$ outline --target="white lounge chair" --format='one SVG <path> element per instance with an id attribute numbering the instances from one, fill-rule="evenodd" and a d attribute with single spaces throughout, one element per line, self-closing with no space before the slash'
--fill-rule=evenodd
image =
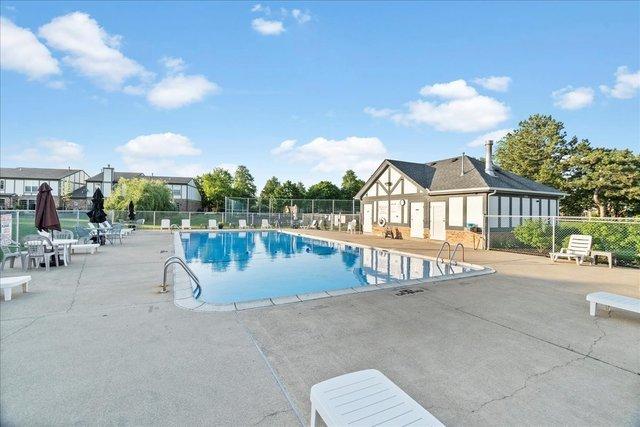
<path id="1" fill-rule="evenodd" d="M 191 229 L 190 220 L 188 219 L 182 219 L 181 222 L 181 228 L 182 230 L 189 229 L 189 230 Z"/>
<path id="2" fill-rule="evenodd" d="M 171 226 L 170 221 L 169 219 L 161 219 L 160 230 L 165 230 L 163 229 L 170 230 Z"/>
<path id="3" fill-rule="evenodd" d="M 551 260 L 555 262 L 558 258 L 575 259 L 577 265 L 581 265 L 585 259 L 590 256 L 592 241 L 592 236 L 588 235 L 579 235 L 575 234 L 570 236 L 569 244 L 567 248 L 561 248 L 560 252 L 554 252 L 550 253 Z"/>
<path id="4" fill-rule="evenodd" d="M 245 219 L 240 219 L 238 223 L 239 223 L 239 229 L 246 229 L 248 228 L 247 223 Z"/>
<path id="5" fill-rule="evenodd" d="M 312 220 L 312 222 L 306 226 L 304 226 L 301 228 L 308 229 L 318 229 L 318 221 L 316 220 Z"/>
<path id="6" fill-rule="evenodd" d="M 218 225 L 217 220 L 213 219 L 209 219 L 211 220 L 208 220 L 208 229 L 218 229 Z"/>
<path id="7" fill-rule="evenodd" d="M 261 222 L 261 229 L 270 229 L 271 227 L 268 220 L 266 219 L 262 219 Z"/>
<path id="8" fill-rule="evenodd" d="M 443 424 L 379 371 L 372 369 L 350 373 L 327 380 L 312 386 L 310 396 L 312 407 L 311 426 L 315 426 L 317 412 L 328 427 L 353 425 L 362 426 L 372 426 L 381 424 L 393 426 L 407 425 L 424 426 L 444 426 Z"/>
<path id="9" fill-rule="evenodd" d="M 31 280 L 32 280 L 31 276 L 15 276 L 13 277 L 4 277 L 0 278 L 0 288 L 3 292 L 5 301 L 10 301 L 12 298 L 12 288 L 15 287 L 22 286 L 24 294 L 28 292 L 28 286 Z"/>
<path id="10" fill-rule="evenodd" d="M 99 244 L 85 243 L 81 244 L 72 244 L 71 247 L 71 253 L 74 254 L 77 252 L 83 252 L 91 254 L 95 254 L 100 246 Z"/>
<path id="11" fill-rule="evenodd" d="M 640 314 L 640 299 L 604 292 L 594 292 L 596 293 L 591 293 L 586 296 L 586 300 L 590 302 L 590 316 L 596 316 L 597 312 L 597 304 L 633 312 Z"/>
<path id="12" fill-rule="evenodd" d="M 347 232 L 353 234 L 357 233 L 356 232 L 357 222 L 354 218 L 354 220 L 348 222 L 347 225 Z"/>

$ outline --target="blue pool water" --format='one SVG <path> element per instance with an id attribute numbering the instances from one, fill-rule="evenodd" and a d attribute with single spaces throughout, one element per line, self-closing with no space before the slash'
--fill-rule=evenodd
<path id="1" fill-rule="evenodd" d="M 212 233 L 186 233 L 181 235 L 187 263 L 199 278 L 202 291 L 199 300 L 216 304 L 223 304 L 269 298 L 289 296 L 363 286 L 391 283 L 400 284 L 405 281 L 447 275 L 451 276 L 470 271 L 470 267 L 454 266 L 426 259 L 410 257 L 371 248 L 363 248 L 275 231 L 261 231 L 229 232 L 223 231 Z"/>

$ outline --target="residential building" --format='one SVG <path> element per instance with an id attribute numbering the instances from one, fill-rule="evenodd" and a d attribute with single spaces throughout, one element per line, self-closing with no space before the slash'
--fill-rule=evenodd
<path id="1" fill-rule="evenodd" d="M 34 209 L 39 186 L 46 181 L 52 189 L 52 193 L 58 208 L 74 209 L 73 202 L 70 196 L 79 189 L 84 187 L 88 174 L 82 170 L 69 168 L 65 169 L 37 168 L 19 167 L 15 168 L 0 168 L 0 209 Z"/>
<path id="2" fill-rule="evenodd" d="M 362 201 L 362 225 L 364 233 L 382 233 L 387 226 L 400 231 L 402 236 L 447 241 L 454 244 L 459 242 L 469 246 L 476 246 L 486 226 L 490 226 L 491 230 L 516 226 L 522 221 L 521 216 L 534 216 L 557 215 L 559 211 L 559 199 L 566 194 L 558 190 L 512 173 L 494 165 L 492 161 L 492 140 L 485 145 L 486 152 L 485 161 L 464 155 L 426 163 L 418 163 L 385 159 L 355 197 Z M 512 215 L 517 217 L 491 218 L 486 224 L 485 215 Z"/>
<path id="3" fill-rule="evenodd" d="M 96 189 L 100 188 L 104 196 L 107 197 L 112 193 L 114 187 L 121 178 L 129 179 L 133 178 L 156 179 L 164 181 L 171 191 L 174 202 L 180 211 L 195 211 L 200 210 L 202 206 L 200 193 L 195 184 L 194 178 L 188 177 L 156 176 L 152 175 L 148 176 L 139 172 L 116 172 L 112 166 L 108 165 L 102 168 L 102 172 L 94 176 L 87 179 L 86 190 L 84 195 L 79 194 L 79 197 L 83 197 L 89 203 Z"/>

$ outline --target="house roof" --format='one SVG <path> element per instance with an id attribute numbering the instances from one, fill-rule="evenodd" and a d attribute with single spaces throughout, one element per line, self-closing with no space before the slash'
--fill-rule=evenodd
<path id="1" fill-rule="evenodd" d="M 565 194 L 558 190 L 512 173 L 494 165 L 495 177 L 485 173 L 485 164 L 483 160 L 465 156 L 463 160 L 459 156 L 425 163 L 418 163 L 387 159 L 370 179 L 356 196 L 356 198 L 361 198 L 365 191 L 377 177 L 384 165 L 389 164 L 393 166 L 429 193 L 437 193 L 462 192 L 466 190 L 479 191 L 491 191 L 496 190 L 546 194 L 559 196 Z M 460 167 L 464 160 L 464 168 Z M 464 174 L 460 173 L 464 169 Z"/>
<path id="2" fill-rule="evenodd" d="M 154 175 L 148 176 L 142 173 L 138 172 L 114 172 L 114 182 L 118 182 L 122 178 L 129 179 L 133 178 L 156 179 L 164 181 L 169 184 L 188 184 L 194 178 L 190 177 L 159 176 Z M 102 172 L 86 180 L 89 182 L 103 182 L 103 172 Z"/>
<path id="3" fill-rule="evenodd" d="M 144 175 L 138 172 L 114 172 L 114 182 L 117 182 L 121 178 L 129 179 L 139 177 L 143 177 Z M 86 180 L 89 182 L 103 182 L 103 172 L 101 172 L 96 175 Z"/>
<path id="4" fill-rule="evenodd" d="M 80 169 L 71 169 L 35 168 L 17 167 L 19 168 L 0 168 L 0 177 L 5 178 L 29 179 L 52 180 L 57 180 L 80 171 Z"/>
<path id="5" fill-rule="evenodd" d="M 88 197 L 88 190 L 86 186 L 87 185 L 84 185 L 79 187 L 72 192 L 70 196 L 73 199 L 83 199 Z"/>

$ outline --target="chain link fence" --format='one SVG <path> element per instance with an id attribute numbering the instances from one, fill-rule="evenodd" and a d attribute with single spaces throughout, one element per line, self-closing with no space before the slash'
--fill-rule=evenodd
<path id="1" fill-rule="evenodd" d="M 238 228 L 242 219 L 248 228 L 261 228 L 263 220 L 267 221 L 271 228 L 302 228 L 311 227 L 321 229 L 339 231 L 347 231 L 347 225 L 351 220 L 356 220 L 356 230 L 360 230 L 360 215 L 348 213 L 331 213 L 253 212 L 192 212 L 170 211 L 137 211 L 134 222 L 128 220 L 128 211 L 106 210 L 107 218 L 111 223 L 121 223 L 141 229 L 159 229 L 162 220 L 168 219 L 172 227 L 180 227 L 183 219 L 189 219 L 192 229 L 208 229 L 210 225 L 210 220 L 215 220 L 219 228 Z M 0 215 L 2 230 L 2 240 L 11 240 L 18 241 L 23 236 L 37 233 L 35 226 L 35 210 L 0 210 Z M 57 210 L 62 229 L 72 230 L 76 225 L 87 229 L 89 220 L 85 210 Z"/>
<path id="2" fill-rule="evenodd" d="M 348 200 L 330 199 L 282 199 L 270 198 L 266 199 L 256 198 L 245 198 L 225 197 L 225 212 L 232 214 L 247 213 L 270 214 L 287 213 L 295 216 L 305 214 L 350 214 L 354 215 L 360 213 L 360 201 L 353 199 Z"/>
<path id="3" fill-rule="evenodd" d="M 548 256 L 549 252 L 555 252 L 567 247 L 569 239 L 572 234 L 592 235 L 592 250 L 611 252 L 615 257 L 618 265 L 640 267 L 640 218 L 600 218 L 549 216 L 532 217 L 508 215 L 487 215 L 487 222 L 488 226 L 486 234 L 487 247 L 492 250 L 497 250 Z"/>

